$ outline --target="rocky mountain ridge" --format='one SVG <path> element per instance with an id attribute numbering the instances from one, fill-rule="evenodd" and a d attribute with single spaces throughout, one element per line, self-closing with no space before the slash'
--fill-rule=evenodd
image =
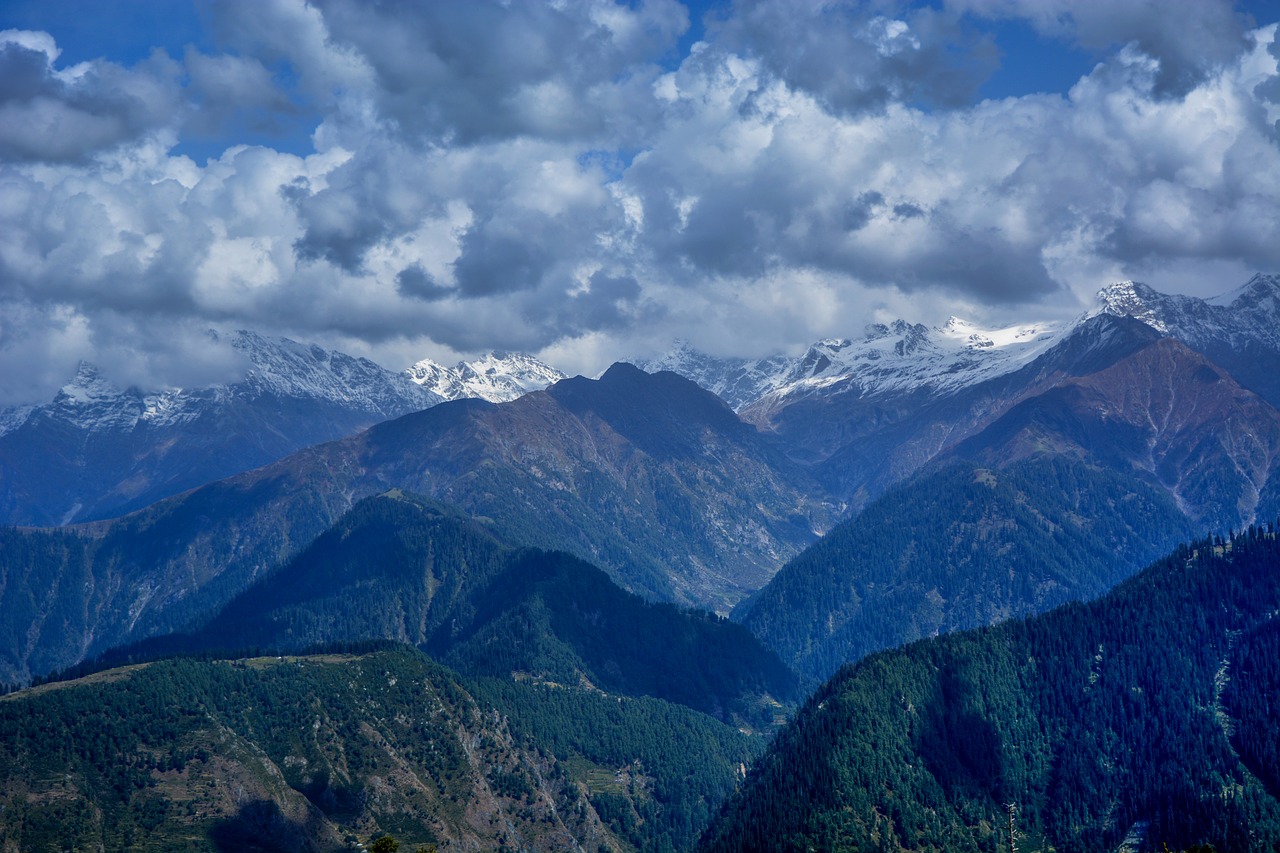
<path id="1" fill-rule="evenodd" d="M 0 677 L 19 678 L 64 667 L 111 646 L 169 632 L 203 618 L 307 545 L 360 499 L 398 489 L 451 504 L 467 515 L 490 520 L 509 543 L 561 550 L 598 565 L 625 588 L 646 597 L 726 612 L 832 523 L 833 510 L 813 479 L 711 394 L 673 373 L 648 374 L 620 363 L 596 380 L 573 378 L 505 404 L 460 399 L 392 420 L 339 440 L 313 446 L 268 465 L 191 490 L 114 520 L 47 531 L 0 530 L 0 614 L 16 642 L 0 652 Z"/>
<path id="2" fill-rule="evenodd" d="M 427 383 L 422 362 L 409 371 L 391 371 L 367 359 L 289 340 L 240 330 L 225 341 L 249 366 L 238 381 L 191 389 L 172 389 L 150 393 L 113 384 L 96 366 L 85 362 L 49 403 L 0 410 L 0 523 L 49 526 L 116 516 L 190 488 L 266 464 L 302 448 L 348 435 L 370 425 L 464 396 L 506 401 L 562 378 L 563 374 L 525 355 L 492 355 L 452 368 L 439 368 Z"/>
<path id="3" fill-rule="evenodd" d="M 863 338 L 819 341 L 799 357 L 749 362 L 703 356 L 684 343 L 660 361 L 710 389 L 731 388 L 740 417 L 778 439 L 792 457 L 811 469 L 836 498 L 856 509 L 917 471 L 983 445 L 982 464 L 998 465 L 1044 451 L 1081 457 L 1096 454 L 1117 471 L 1133 473 L 1169 488 L 1193 519 L 1224 531 L 1252 523 L 1275 502 L 1273 428 L 1280 399 L 1280 277 L 1259 275 L 1238 290 L 1215 299 L 1162 294 L 1141 283 L 1120 282 L 1099 290 L 1094 308 L 1071 321 L 984 329 L 954 318 L 936 329 L 905 322 L 868 326 Z M 1084 382 L 1079 378 L 1104 370 L 1164 338 L 1182 350 Z M 1011 430 L 1017 417 L 1040 425 L 1018 438 L 997 439 L 988 429 Z"/>
<path id="4" fill-rule="evenodd" d="M 430 359 L 423 359 L 406 370 L 411 380 L 446 400 L 466 398 L 477 398 L 496 403 L 511 401 L 532 391 L 541 390 L 567 377 L 563 372 L 528 355 L 517 353 L 494 352 L 470 362 L 462 361 L 450 369 Z"/>
<path id="5" fill-rule="evenodd" d="M 1093 308 L 1067 321 L 1025 322 L 1002 328 L 987 328 L 955 316 L 935 328 L 902 320 L 867 325 L 861 337 L 823 339 L 812 344 L 799 356 L 778 355 L 756 359 L 711 356 L 680 340 L 662 356 L 635 361 L 642 369 L 675 371 L 723 397 L 736 410 L 775 408 L 794 398 L 835 393 L 867 396 L 908 394 L 923 390 L 938 395 L 951 394 L 1024 367 L 1085 322 L 1100 314 L 1134 317 L 1163 335 L 1174 337 L 1217 361 L 1223 351 L 1280 353 L 1280 275 L 1257 274 L 1240 288 L 1213 299 L 1162 293 L 1141 282 L 1121 281 L 1098 290 Z M 1275 399 L 1245 383 L 1275 404 Z"/>
<path id="6" fill-rule="evenodd" d="M 35 415 L 46 415 L 86 430 L 131 429 L 145 423 L 152 426 L 175 426 L 203 417 L 211 406 L 224 405 L 232 399 L 255 399 L 269 396 L 321 401 L 388 418 L 454 399 L 475 398 L 502 403 L 566 378 L 566 374 L 526 354 L 495 352 L 450 368 L 425 358 L 404 371 L 391 371 L 370 360 L 284 338 L 272 338 L 241 329 L 228 337 L 228 345 L 245 358 L 248 368 L 240 380 L 198 388 L 179 388 L 150 392 L 117 386 L 93 363 L 82 361 L 74 374 L 49 403 L 8 407 L 0 410 L 0 436 L 12 431 Z"/>

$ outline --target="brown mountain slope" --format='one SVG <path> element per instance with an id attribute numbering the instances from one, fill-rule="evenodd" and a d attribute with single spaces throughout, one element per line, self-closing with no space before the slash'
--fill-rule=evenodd
<path id="1" fill-rule="evenodd" d="M 858 507 L 915 473 L 944 451 L 985 429 L 1021 401 L 1042 393 L 1068 379 L 1093 373 L 1152 344 L 1161 336 L 1148 326 L 1132 318 L 1103 315 L 1089 319 L 1030 364 L 1018 370 L 956 390 L 940 392 L 928 386 L 863 393 L 853 377 L 803 394 L 761 399 L 742 411 L 743 418 L 763 431 L 777 436 L 797 459 L 810 466 L 818 478 L 839 498 Z"/>
<path id="2" fill-rule="evenodd" d="M 1211 530 L 1239 529 L 1275 515 L 1272 496 L 1280 471 L 1280 413 L 1203 357 L 1175 339 L 1163 339 L 1093 374 L 1065 379 L 1048 390 L 1019 402 L 987 428 L 941 456 L 940 462 L 958 458 L 999 466 L 1040 453 L 1061 454 L 1087 459 L 1120 472 L 1132 471 L 1169 491 L 1190 519 Z"/>
<path id="3" fill-rule="evenodd" d="M 654 597 L 724 610 L 764 583 L 775 569 L 815 538 L 830 516 L 817 485 L 715 397 L 674 374 L 650 375 L 621 364 L 596 381 L 577 378 L 499 406 L 470 400 L 446 404 L 374 427 L 357 436 L 309 449 L 272 465 L 186 493 L 119 520 L 53 532 L 4 531 L 0 557 L 1 677 L 14 679 L 68 665 L 95 651 L 185 625 L 210 613 L 322 532 L 359 499 L 395 488 L 439 498 L 491 523 L 506 541 L 568 551 L 599 565 L 629 589 Z"/>

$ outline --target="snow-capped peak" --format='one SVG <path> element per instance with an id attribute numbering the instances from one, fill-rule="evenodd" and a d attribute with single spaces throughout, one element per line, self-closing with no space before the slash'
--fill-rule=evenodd
<path id="1" fill-rule="evenodd" d="M 1280 310 L 1280 275 L 1257 274 L 1241 287 L 1222 295 L 1205 300 L 1210 305 L 1240 309 L 1244 308 L 1269 311 L 1273 314 Z"/>
<path id="2" fill-rule="evenodd" d="M 76 375 L 62 386 L 52 402 L 46 407 L 50 414 L 60 419 L 77 423 L 89 429 L 130 428 L 142 415 L 145 408 L 141 394 L 124 391 L 106 379 L 95 365 L 82 360 L 78 365 Z"/>
<path id="3" fill-rule="evenodd" d="M 1065 325 L 1039 322 L 989 330 L 955 316 L 941 326 L 932 328 L 899 320 L 889 324 L 872 324 L 866 328 L 862 341 L 826 340 L 813 344 L 794 366 L 781 391 L 788 394 L 823 388 L 839 383 L 864 395 L 926 386 L 942 394 L 1015 369 L 1031 361 L 1058 339 Z"/>
<path id="4" fill-rule="evenodd" d="M 567 377 L 564 373 L 526 354 L 493 352 L 471 362 L 461 361 L 452 369 L 429 359 L 420 360 L 405 372 L 411 380 L 447 400 L 463 398 L 479 398 L 494 402 L 507 402 L 532 391 L 543 389 Z"/>
<path id="5" fill-rule="evenodd" d="M 1227 342 L 1253 340 L 1265 342 L 1270 346 L 1280 346 L 1280 276 L 1259 273 L 1241 287 L 1210 299 L 1161 293 L 1142 283 L 1125 281 L 1110 285 L 1097 292 L 1097 307 L 1089 314 L 1106 313 L 1136 318 L 1160 332 L 1177 338 L 1194 347 L 1213 341 Z"/>
<path id="6" fill-rule="evenodd" d="M 990 329 L 954 316 L 941 326 L 933 328 L 900 320 L 867 325 L 861 339 L 831 338 L 814 342 L 800 357 L 779 356 L 763 360 L 717 359 L 697 352 L 681 341 L 664 357 L 638 363 L 645 370 L 672 369 L 714 392 L 739 410 L 766 398 L 775 402 L 785 397 L 833 391 L 863 395 L 927 388 L 944 394 L 1024 366 L 1050 347 L 1072 326 L 1062 323 L 1033 323 Z"/>
<path id="7" fill-rule="evenodd" d="M 1163 334 L 1169 333 L 1158 306 L 1161 300 L 1169 298 L 1143 283 L 1129 280 L 1109 284 L 1098 291 L 1096 297 L 1097 308 L 1090 314 L 1107 313 L 1119 316 L 1128 316 L 1140 320 Z"/>
<path id="8" fill-rule="evenodd" d="M 736 410 L 775 388 L 785 379 L 794 359 L 779 355 L 759 359 L 729 358 L 711 356 L 696 349 L 687 340 L 677 339 L 667 353 L 656 358 L 634 360 L 636 366 L 648 372 L 671 371 L 687 378 L 720 397 Z"/>
<path id="9" fill-rule="evenodd" d="M 59 391 L 56 399 L 65 405 L 93 405 L 108 401 L 113 402 L 123 395 L 123 391 L 103 377 L 100 370 L 94 365 L 82 359 L 78 364 L 76 373 Z"/>
<path id="10" fill-rule="evenodd" d="M 244 380 L 231 387 L 246 386 L 260 393 L 327 401 L 391 415 L 428 407 L 440 402 L 440 398 L 410 381 L 402 373 L 388 370 L 368 359 L 328 350 L 313 344 L 302 344 L 286 338 L 268 338 L 253 332 L 237 331 L 231 340 L 231 346 L 248 359 L 252 366 Z"/>
<path id="11" fill-rule="evenodd" d="M 192 421 L 208 410 L 234 399 L 249 400 L 265 397 L 307 399 L 386 418 L 433 406 L 441 399 L 408 379 L 403 373 L 388 370 L 371 361 L 282 338 L 269 338 L 249 331 L 238 331 L 228 340 L 231 347 L 246 357 L 247 374 L 238 381 L 195 389 L 171 389 L 147 394 L 135 389 L 122 390 L 103 375 L 97 366 L 82 360 L 75 374 L 48 404 L 0 412 L 0 435 L 17 428 L 35 411 L 90 431 L 110 429 L 127 431 L 140 423 L 163 427 Z"/>

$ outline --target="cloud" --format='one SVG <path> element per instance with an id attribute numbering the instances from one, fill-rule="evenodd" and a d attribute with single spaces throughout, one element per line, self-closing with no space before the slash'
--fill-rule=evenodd
<path id="1" fill-rule="evenodd" d="M 515 4 L 502 16 L 493 5 L 226 0 L 209 7 L 219 46 L 123 68 L 103 60 L 66 69 L 48 34 L 10 33 L 0 40 L 0 109 L 72 116 L 90 130 L 62 141 L 49 124 L 0 124 L 0 396 L 47 399 L 81 357 L 98 358 L 139 386 L 192 382 L 194 363 L 221 364 L 182 346 L 208 328 L 247 328 L 392 357 L 514 348 L 606 362 L 683 336 L 721 352 L 762 355 L 900 316 L 927 322 L 965 311 L 1071 312 L 1106 279 L 1179 272 L 1280 268 L 1280 138 L 1275 27 L 1252 32 L 1241 52 L 1225 22 L 1192 76 L 1171 76 L 1177 45 L 1137 37 L 1136 25 L 1081 5 L 952 2 L 940 10 L 898 2 L 734 5 L 679 62 L 668 61 L 688 14 L 675 2 Z M 975 102 L 970 93 L 987 66 L 985 23 L 1016 11 L 1064 38 L 1120 44 L 1067 93 Z M 239 144 L 198 165 L 173 144 L 198 133 L 230 133 L 313 117 L 313 149 L 297 153 Z"/>
<path id="2" fill-rule="evenodd" d="M 301 129 L 308 133 L 320 119 L 310 112 L 304 99 L 289 91 L 288 84 L 258 59 L 228 54 L 209 55 L 189 46 L 184 53 L 182 64 L 187 76 L 186 96 L 189 102 L 183 129 L 184 139 L 215 139 L 233 135 L 252 135 L 270 138 L 282 138 Z"/>
<path id="3" fill-rule="evenodd" d="M 426 271 L 420 263 L 416 263 L 401 270 L 396 276 L 397 289 L 403 296 L 430 301 L 436 301 L 454 294 L 454 289 L 438 284 L 432 275 Z"/>
<path id="4" fill-rule="evenodd" d="M 1165 98 L 1185 95 L 1215 72 L 1237 59 L 1248 48 L 1247 29 L 1252 25 L 1247 16 L 1236 11 L 1229 0 L 1132 0 L 1112 3 L 1071 0 L 948 0 L 947 7 L 985 17 L 1023 19 L 1044 35 L 1062 38 L 1098 52 L 1126 43 L 1157 61 L 1153 92 Z"/>
<path id="5" fill-rule="evenodd" d="M 507 3 L 489 0 L 461 3 L 366 3 L 353 0 L 320 0 L 310 5 L 298 0 L 229 0 L 214 7 L 215 24 L 225 41 L 243 51 L 289 62 L 297 70 L 301 90 L 319 104 L 356 98 L 364 106 L 337 120 L 329 129 L 341 138 L 343 123 L 379 122 L 383 131 L 414 141 L 455 145 L 525 136 L 563 140 L 634 135 L 655 69 L 652 63 L 670 51 L 689 24 L 686 7 L 674 0 L 646 0 L 635 4 L 598 0 L 573 0 L 563 3 Z"/>
<path id="6" fill-rule="evenodd" d="M 770 73 L 794 88 L 811 94 L 826 108 L 844 116 L 882 108 L 891 103 L 909 102 L 946 107 L 968 103 L 979 86 L 996 67 L 997 55 L 991 39 L 964 25 L 957 15 L 901 2 L 855 2 L 851 0 L 766 0 L 762 2 L 736 2 L 726 18 L 719 22 L 716 34 L 723 46 L 759 59 Z"/>
<path id="7" fill-rule="evenodd" d="M 75 374 L 80 360 L 93 361 L 118 388 L 137 387 L 150 392 L 169 388 L 198 388 L 242 378 L 250 365 L 245 358 L 198 321 L 175 322 L 161 335 L 147 322 L 113 312 L 98 312 L 91 317 L 68 306 L 43 306 L 6 301 L 0 303 L 0 363 L 22 365 L 23 369 L 0 372 L 0 404 L 46 402 Z"/>
<path id="8" fill-rule="evenodd" d="M 936 286 L 995 301 L 1028 301 L 1058 289 L 1038 258 L 1046 234 L 1012 226 L 1005 214 L 1022 202 L 1020 189 L 1003 183 L 1020 161 L 1032 155 L 1040 139 L 1021 136 L 991 139 L 991 126 L 1032 116 L 964 112 L 929 114 L 895 105 L 878 114 L 843 116 L 830 113 L 818 100 L 765 75 L 760 66 L 725 60 L 723 65 L 686 66 L 672 83 L 681 118 L 668 123 L 658 144 L 632 166 L 626 180 L 644 200 L 644 220 L 656 255 L 681 258 L 684 278 L 693 283 L 706 276 L 769 277 L 782 270 L 817 270 L 867 284 L 915 291 Z M 931 169 L 912 168 L 915 163 L 932 163 Z"/>
<path id="9" fill-rule="evenodd" d="M 101 60 L 65 69 L 54 67 L 59 54 L 54 40 L 45 33 L 9 30 L 0 32 L 0 161 L 82 162 L 93 155 L 172 126 L 178 104 L 175 65 L 161 54 L 130 71 Z"/>

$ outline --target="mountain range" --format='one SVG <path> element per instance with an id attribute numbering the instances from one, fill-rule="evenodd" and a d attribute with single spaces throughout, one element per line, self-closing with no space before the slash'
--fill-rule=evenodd
<path id="1" fill-rule="evenodd" d="M 182 635 L 169 635 L 108 654 L 114 660 L 251 649 L 298 652 L 321 644 L 392 640 L 421 647 L 434 658 L 466 676 L 512 677 L 543 683 L 582 685 L 616 694 L 654 697 L 685 705 L 728 722 L 768 729 L 776 713 L 799 700 L 797 681 L 788 668 L 743 627 L 706 613 L 648 602 L 615 586 L 601 570 L 562 553 L 508 547 L 488 528 L 444 505 L 395 492 L 362 501 L 292 560 L 241 593 L 195 631 Z M 686 665 L 672 669 L 673 658 Z"/>
<path id="2" fill-rule="evenodd" d="M 904 621 L 902 632 L 866 631 L 855 621 L 813 620 L 809 636 L 795 636 L 773 648 L 812 677 L 873 648 L 1049 606 L 1068 597 L 1096 594 L 1193 530 L 1235 530 L 1280 511 L 1280 415 L 1262 398 L 1239 385 L 1227 370 L 1139 319 L 1133 292 L 1158 305 L 1154 292 L 1120 284 L 1104 291 L 1099 310 L 1064 328 L 1031 325 L 993 334 L 953 321 L 939 335 L 907 323 L 874 329 L 862 343 L 811 349 L 771 391 L 742 407 L 743 422 L 724 402 L 674 374 L 617 365 L 597 380 L 573 378 L 498 405 L 475 399 L 436 405 L 106 521 L 44 533 L 8 531 L 0 615 L 14 639 L 4 650 L 8 681 L 48 672 L 119 644 L 191 626 L 299 552 L 361 499 L 396 489 L 445 501 L 469 516 L 492 519 L 508 543 L 561 550 L 598 565 L 626 589 L 648 597 L 727 612 L 743 602 L 793 601 L 765 587 L 776 572 L 845 515 L 856 526 L 862 509 L 894 487 L 921 490 L 921 500 L 960 506 L 965 479 L 928 479 L 951 463 L 977 465 L 1003 484 L 1002 468 L 1056 458 L 1075 463 L 1078 498 L 1042 511 L 1047 536 L 1074 529 L 1080 538 L 1063 565 L 1076 565 L 1086 553 L 1106 562 L 1080 576 L 1065 576 L 1061 567 L 983 604 L 962 590 L 978 576 L 956 575 L 959 586 L 920 586 L 916 613 L 938 610 L 932 617 Z M 324 377 L 352 376 L 357 366 L 398 387 L 433 395 L 407 377 L 319 350 L 243 336 L 240 343 L 264 365 L 281 348 L 291 362 L 325 365 Z M 523 359 L 493 358 L 458 376 L 487 376 L 509 394 L 552 375 Z M 854 563 L 843 562 L 826 588 L 790 566 L 778 579 L 820 601 L 859 587 Z M 1115 547 L 1120 529 L 1076 522 L 1082 505 L 1144 507 L 1124 547 Z M 1276 306 L 1262 295 L 1277 279 L 1258 277 L 1225 306 L 1203 302 L 1204 316 Z M 1000 546 L 979 527 L 958 528 L 961 551 L 998 571 Z M 341 384 L 312 382 L 313 398 L 341 396 Z M 786 607 L 769 618 L 779 635 L 793 631 Z M 1231 340 L 1242 351 L 1271 345 L 1242 332 Z M 801 648 L 825 649 L 812 665 L 801 663 Z M 928 492 L 939 482 L 955 482 L 955 495 Z M 855 634 L 875 640 L 847 645 L 837 637 Z M 1196 315 L 1178 298 L 1183 318 Z M 35 418 L 21 428 L 37 435 Z"/>
<path id="3" fill-rule="evenodd" d="M 1207 529 L 1230 530 L 1272 517 L 1277 509 L 1275 408 L 1280 395 L 1280 277 L 1259 274 L 1238 290 L 1213 300 L 1162 294 L 1143 284 L 1125 281 L 1100 290 L 1093 310 L 1070 322 L 1025 324 L 991 331 L 954 318 L 937 329 L 902 322 L 869 326 L 863 339 L 818 341 L 797 359 L 716 359 L 679 344 L 667 357 L 644 363 L 676 370 L 707 388 L 728 394 L 743 419 L 773 436 L 841 502 L 855 509 L 930 464 L 956 458 L 1013 459 L 1040 452 L 1068 453 L 1162 484 L 1192 519 Z"/>
<path id="4" fill-rule="evenodd" d="M 813 343 L 800 357 L 775 356 L 758 359 L 724 358 L 703 354 L 682 340 L 663 356 L 635 361 L 643 369 L 678 372 L 724 398 L 736 411 L 773 409 L 789 398 L 843 394 L 875 396 L 916 392 L 924 387 L 941 396 L 1021 368 L 1085 321 L 1100 314 L 1136 318 L 1163 336 L 1173 337 L 1227 369 L 1241 384 L 1277 405 L 1275 373 L 1267 369 L 1280 352 L 1280 275 L 1257 274 L 1241 287 L 1213 299 L 1161 293 L 1141 282 L 1117 282 L 1098 290 L 1093 309 L 1070 321 L 1026 323 L 990 330 L 954 316 L 935 329 L 903 320 L 868 325 L 860 339 L 830 339 Z"/>
<path id="5" fill-rule="evenodd" d="M 150 393 L 116 387 L 93 365 L 82 362 L 77 373 L 48 404 L 8 409 L 0 413 L 0 519 L 9 524 L 46 526 L 114 517 L 194 487 L 272 462 L 302 448 L 349 435 L 373 424 L 450 400 L 467 397 L 505 401 L 563 378 L 562 374 L 524 355 L 496 354 L 449 369 L 424 360 L 405 372 L 392 372 L 366 359 L 241 330 L 226 341 L 249 365 L 243 379 L 227 384 Z"/>
<path id="6" fill-rule="evenodd" d="M 119 519 L 46 531 L 0 530 L 0 628 L 13 639 L 2 650 L 6 681 L 57 669 L 112 646 L 179 629 L 202 619 L 308 545 L 361 499 L 397 489 L 450 503 L 465 514 L 489 520 L 507 543 L 561 550 L 597 564 L 627 589 L 654 598 L 727 610 L 817 537 L 834 515 L 809 476 L 710 393 L 671 373 L 650 375 L 628 365 L 617 365 L 597 380 L 574 378 L 504 404 L 460 399 L 377 425 L 355 435 L 304 450 L 269 465 L 175 496 Z"/>
<path id="7" fill-rule="evenodd" d="M 10 709 L 36 708 L 90 746 L 52 749 L 16 715 L 0 717 L 19 740 L 0 749 L 0 840 L 38 849 L 120 844 L 147 829 L 173 841 L 189 830 L 193 849 L 338 849 L 383 830 L 416 842 L 536 849 L 689 849 L 760 744 L 807 690 L 831 679 L 795 717 L 704 840 L 709 849 L 991 849 L 1001 845 L 998 805 L 1016 802 L 1027 843 L 1082 850 L 1212 841 L 1224 849 L 1253 849 L 1228 827 L 1247 818 L 1274 825 L 1274 713 L 1251 697 L 1272 690 L 1274 534 L 1260 524 L 1280 515 L 1280 278 L 1260 276 L 1219 300 L 1167 296 L 1132 281 L 1103 288 L 1093 309 L 1070 321 L 985 329 L 954 318 L 935 329 L 902 321 L 869 327 L 860 339 L 820 341 L 799 358 L 718 359 L 681 344 L 663 359 L 570 379 L 528 357 L 496 355 L 447 369 L 425 360 L 402 374 L 323 349 L 241 333 L 233 344 L 255 366 L 240 383 L 157 396 L 113 388 L 88 364 L 53 403 L 0 417 L 0 481 L 11 518 L 44 525 L 0 528 L 0 679 L 19 685 L 71 666 L 88 678 L 15 694 Z M 277 668 L 297 665 L 289 695 L 324 695 L 333 719 L 242 715 L 247 696 L 294 703 L 243 672 Z M 122 770 L 77 717 L 96 703 L 127 709 L 143 741 L 100 719 L 134 763 Z M 386 713 L 387 703 L 422 700 L 438 710 L 461 746 L 412 715 Z M 369 670 L 431 688 L 413 700 L 368 683 Z M 139 705 L 139 690 L 155 704 L 168 692 L 194 727 Z M 451 755 L 445 786 L 428 783 L 438 748 Z M 214 794 L 225 779 L 254 795 L 234 803 Z M 1148 562 L 1209 531 L 1205 538 L 1125 583 Z M 1157 763 L 1165 731 L 1183 774 Z M 1082 762 L 1067 733 L 1077 733 L 1099 766 Z M 192 685 L 217 683 L 233 704 Z M 450 669 L 424 671 L 420 651 Z M 1235 791 L 1220 809 L 1208 791 Z M 314 744 L 285 733 L 318 731 Z"/>

